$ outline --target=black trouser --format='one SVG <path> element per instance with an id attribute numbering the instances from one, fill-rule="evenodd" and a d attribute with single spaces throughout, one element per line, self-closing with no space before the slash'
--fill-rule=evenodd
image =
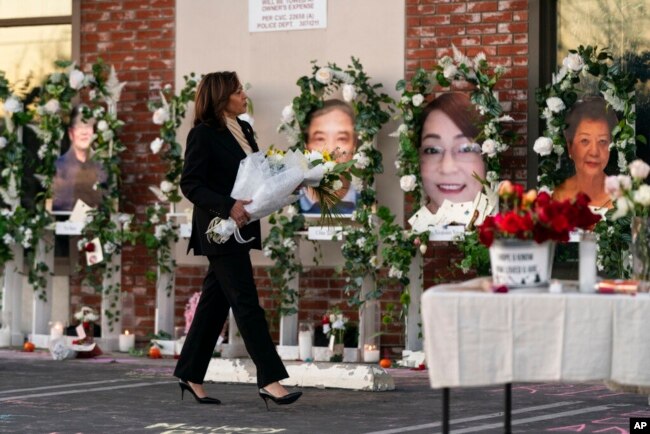
<path id="1" fill-rule="evenodd" d="M 224 325 L 231 307 L 246 348 L 257 368 L 257 383 L 260 388 L 289 376 L 278 354 L 271 338 L 263 310 L 260 306 L 249 253 L 245 252 L 219 256 L 208 256 L 210 266 L 204 281 L 199 302 L 175 370 L 174 375 L 180 379 L 202 384 L 215 346 Z"/>

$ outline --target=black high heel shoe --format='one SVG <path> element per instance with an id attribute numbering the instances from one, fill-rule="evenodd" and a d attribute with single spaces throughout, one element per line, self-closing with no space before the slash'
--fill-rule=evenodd
<path id="1" fill-rule="evenodd" d="M 278 405 L 287 405 L 292 403 L 302 396 L 302 392 L 292 392 L 285 395 L 281 397 L 277 397 L 273 395 L 263 388 L 259 388 L 259 395 L 264 401 L 268 412 L 269 411 L 268 402 L 269 399 Z"/>
<path id="2" fill-rule="evenodd" d="M 203 404 L 221 404 L 221 401 L 219 399 L 208 397 L 198 397 L 197 395 L 188 383 L 182 380 L 179 380 L 179 387 L 181 388 L 182 394 L 181 396 L 183 401 L 185 391 L 188 390 L 198 403 Z"/>

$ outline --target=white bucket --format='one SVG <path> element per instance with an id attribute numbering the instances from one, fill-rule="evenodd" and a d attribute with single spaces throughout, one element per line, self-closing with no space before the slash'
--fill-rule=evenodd
<path id="1" fill-rule="evenodd" d="M 550 279 L 555 244 L 549 241 L 539 244 L 532 240 L 506 239 L 502 240 L 495 240 L 489 250 L 493 280 L 494 285 L 505 285 L 511 288 L 542 286 L 547 285 Z"/>

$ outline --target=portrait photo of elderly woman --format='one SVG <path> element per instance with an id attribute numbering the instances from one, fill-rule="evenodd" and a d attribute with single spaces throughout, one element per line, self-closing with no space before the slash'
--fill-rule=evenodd
<path id="1" fill-rule="evenodd" d="M 605 189 L 606 168 L 610 159 L 610 145 L 612 141 L 612 131 L 618 122 L 617 116 L 611 107 L 608 107 L 603 97 L 588 97 L 575 103 L 566 117 L 567 126 L 564 132 L 567 145 L 567 157 L 573 162 L 574 174 L 557 186 L 553 193 L 553 198 L 561 200 L 574 198 L 578 192 L 586 193 L 591 200 L 590 205 L 599 208 L 611 208 L 612 204 L 610 198 Z"/>

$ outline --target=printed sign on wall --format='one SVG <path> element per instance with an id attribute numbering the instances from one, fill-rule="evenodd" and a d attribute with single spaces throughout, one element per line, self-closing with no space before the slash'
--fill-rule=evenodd
<path id="1" fill-rule="evenodd" d="M 316 29 L 327 27 L 327 0 L 249 0 L 249 32 L 259 32 Z"/>

